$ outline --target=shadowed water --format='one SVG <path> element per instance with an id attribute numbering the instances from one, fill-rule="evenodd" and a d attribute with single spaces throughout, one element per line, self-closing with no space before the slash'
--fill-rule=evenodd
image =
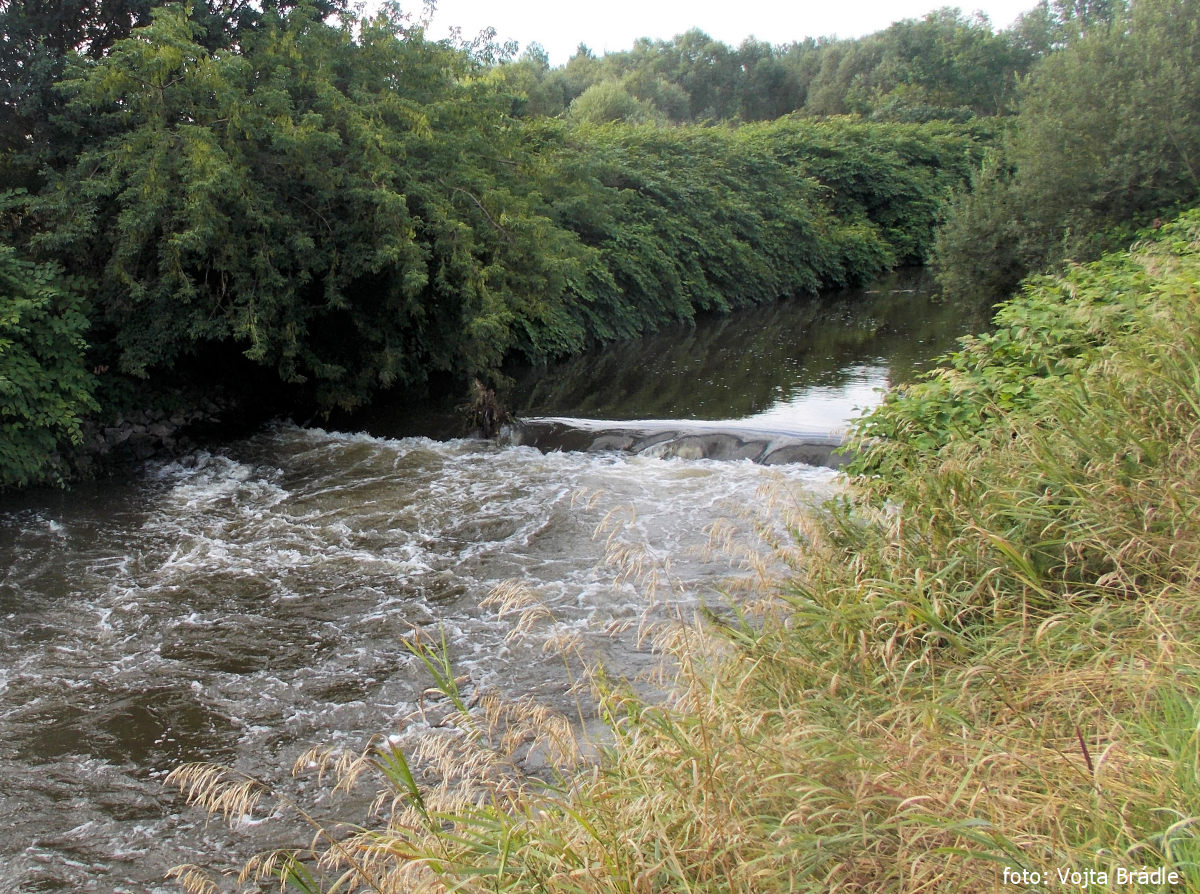
<path id="1" fill-rule="evenodd" d="M 852 290 L 815 299 L 793 299 L 673 328 L 550 366 L 516 371 L 511 405 L 515 416 L 565 416 L 617 420 L 684 420 L 733 421 L 775 430 L 824 431 L 839 429 L 860 410 L 878 404 L 882 390 L 917 376 L 933 358 L 954 347 L 957 336 L 984 328 L 988 309 L 976 304 L 940 300 L 927 271 L 907 270 L 892 274 L 864 290 Z"/>

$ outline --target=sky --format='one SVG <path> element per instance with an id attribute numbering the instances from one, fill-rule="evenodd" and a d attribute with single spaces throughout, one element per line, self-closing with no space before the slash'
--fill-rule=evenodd
<path id="1" fill-rule="evenodd" d="M 774 45 L 813 37 L 857 37 L 883 29 L 903 18 L 919 18 L 939 6 L 956 5 L 952 0 L 819 0 L 591 0 L 437 0 L 436 9 L 426 35 L 436 40 L 445 36 L 451 26 L 461 26 L 463 37 L 472 37 L 488 26 L 496 27 L 498 40 L 516 39 L 522 51 L 534 41 L 546 48 L 552 65 L 563 65 L 581 43 L 585 43 L 596 55 L 630 49 L 636 38 L 668 39 L 695 27 L 734 47 L 750 36 Z M 984 12 L 997 30 L 1009 26 L 1019 14 L 1033 7 L 1037 0 L 967 0 L 960 4 L 965 13 Z M 420 5 L 414 2 L 401 5 L 410 10 Z"/>

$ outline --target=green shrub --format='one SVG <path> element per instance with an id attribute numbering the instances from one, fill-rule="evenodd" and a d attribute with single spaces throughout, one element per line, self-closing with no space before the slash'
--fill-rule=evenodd
<path id="1" fill-rule="evenodd" d="M 93 378 L 84 365 L 86 306 L 81 297 L 64 282 L 56 266 L 22 261 L 12 247 L 0 244 L 0 487 L 61 481 L 64 470 L 64 450 L 81 442 L 80 416 L 95 405 L 92 398 Z"/>

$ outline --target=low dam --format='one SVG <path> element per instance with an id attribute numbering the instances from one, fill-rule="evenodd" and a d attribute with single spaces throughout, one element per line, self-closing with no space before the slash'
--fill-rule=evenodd
<path id="1" fill-rule="evenodd" d="M 815 431 L 773 430 L 727 422 L 679 421 L 614 421 L 560 417 L 530 417 L 515 421 L 504 433 L 510 444 L 536 447 L 544 452 L 559 450 L 588 452 L 617 451 L 647 456 L 671 457 L 685 459 L 748 460 L 767 465 L 797 463 L 838 469 L 849 459 L 839 451 L 844 440 L 838 431 Z"/>

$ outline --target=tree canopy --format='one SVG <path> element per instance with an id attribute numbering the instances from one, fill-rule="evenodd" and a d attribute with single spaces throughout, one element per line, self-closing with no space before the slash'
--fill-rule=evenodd
<path id="1" fill-rule="evenodd" d="M 536 54 L 499 66 L 494 75 L 527 99 L 527 114 L 560 114 L 588 93 L 602 87 L 604 96 L 618 97 L 617 87 L 643 105 L 634 115 L 656 114 L 675 124 L 720 121 L 767 121 L 792 113 L 811 115 L 860 114 L 880 120 L 918 121 L 936 119 L 962 120 L 1011 112 L 1017 82 L 1039 56 L 1050 50 L 1058 17 L 1047 8 L 1041 19 L 1047 30 L 1041 39 L 1031 39 L 1032 26 L 998 33 L 984 17 L 964 15 L 958 8 L 940 8 L 921 18 L 903 20 L 876 34 L 855 40 L 814 39 L 777 46 L 752 38 L 733 48 L 694 28 L 668 40 L 639 39 L 630 51 L 610 53 L 598 59 L 584 46 L 562 68 L 552 69 Z"/>

